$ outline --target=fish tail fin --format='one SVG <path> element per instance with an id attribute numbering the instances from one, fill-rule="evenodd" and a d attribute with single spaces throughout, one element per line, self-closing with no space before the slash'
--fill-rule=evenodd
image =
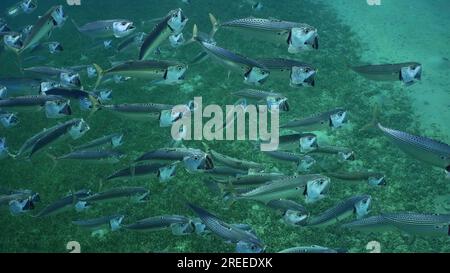
<path id="1" fill-rule="evenodd" d="M 56 168 L 58 161 L 57 162 L 57 157 L 48 153 L 45 154 L 52 160 L 53 164 L 53 165 L 50 171 L 52 171 Z"/>
<path id="2" fill-rule="evenodd" d="M 104 72 L 103 70 L 98 64 L 94 63 L 93 65 L 97 72 L 98 77 L 95 85 L 94 89 L 95 91 L 101 82 L 103 78 Z"/>
<path id="3" fill-rule="evenodd" d="M 231 181 L 228 181 L 228 183 L 217 183 L 217 185 L 219 189 L 222 196 L 222 198 L 224 202 L 227 207 L 230 207 L 238 200 L 236 190 L 233 185 Z"/>
<path id="4" fill-rule="evenodd" d="M 189 41 L 189 43 L 193 42 L 197 39 L 198 35 L 198 26 L 195 24 L 194 24 L 192 32 L 192 37 Z"/>
<path id="5" fill-rule="evenodd" d="M 74 19 L 71 19 L 72 22 L 75 27 L 78 31 L 80 31 L 80 27 L 79 26 Z"/>
<path id="6" fill-rule="evenodd" d="M 91 94 L 88 97 L 90 102 L 92 103 L 92 113 L 94 113 L 101 109 L 101 103 L 100 99 L 95 96 Z"/>
<path id="7" fill-rule="evenodd" d="M 212 29 L 210 35 L 211 38 L 213 38 L 218 30 L 219 30 L 220 24 L 216 18 L 212 13 L 209 13 L 209 18 L 212 25 Z"/>
<path id="8" fill-rule="evenodd" d="M 203 142 L 202 143 L 202 144 L 204 148 L 206 153 L 209 153 L 211 149 L 210 148 L 207 143 Z"/>

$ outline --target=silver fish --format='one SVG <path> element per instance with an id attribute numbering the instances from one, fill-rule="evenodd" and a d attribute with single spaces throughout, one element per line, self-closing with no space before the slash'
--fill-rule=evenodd
<path id="1" fill-rule="evenodd" d="M 292 129 L 299 131 L 307 131 L 322 130 L 329 127 L 334 128 L 338 128 L 342 126 L 347 122 L 347 111 L 342 108 L 337 108 L 332 110 L 320 113 L 317 113 L 310 116 L 302 119 L 298 119 L 290 121 L 285 124 L 280 126 L 280 128 Z"/>
<path id="2" fill-rule="evenodd" d="M 92 219 L 82 220 L 78 220 L 72 221 L 73 224 L 81 227 L 96 230 L 104 228 L 106 225 L 106 227 L 111 229 L 111 231 L 115 231 L 121 228 L 121 223 L 123 219 L 125 216 L 122 214 L 113 214 L 115 215 L 106 216 Z"/>
<path id="3" fill-rule="evenodd" d="M 215 166 L 214 168 L 202 171 L 204 172 L 202 173 L 208 174 L 214 176 L 231 176 L 238 177 L 236 176 L 246 175 L 248 172 L 246 170 L 238 169 L 230 167 L 224 166 Z"/>
<path id="4" fill-rule="evenodd" d="M 206 226 L 211 231 L 218 236 L 229 242 L 235 243 L 244 242 L 248 243 L 254 248 L 254 252 L 263 252 L 265 248 L 263 244 L 260 239 L 250 232 L 241 229 L 233 225 L 228 224 L 202 208 L 192 204 L 187 204 L 189 208 L 193 210 L 198 216 Z"/>
<path id="5" fill-rule="evenodd" d="M 346 250 L 342 249 L 333 249 L 331 248 L 314 245 L 310 246 L 305 246 L 288 248 L 278 252 L 279 253 L 334 253 L 347 252 Z"/>
<path id="6" fill-rule="evenodd" d="M 259 201 L 266 204 L 271 201 L 277 199 L 284 199 L 304 197 L 306 203 L 312 203 L 325 198 L 324 194 L 329 187 L 330 183 L 330 178 L 322 175 L 314 174 L 291 176 L 278 179 L 266 184 L 237 195 L 233 198 L 237 200 L 245 199 Z"/>
<path id="7" fill-rule="evenodd" d="M 76 204 L 79 200 L 81 198 L 83 198 L 88 196 L 92 193 L 88 190 L 81 190 L 74 193 L 72 193 L 48 205 L 37 214 L 33 216 L 36 217 L 46 217 L 58 214 L 67 210 L 71 208 L 71 206 Z"/>
<path id="8" fill-rule="evenodd" d="M 287 97 L 279 93 L 278 93 L 271 91 L 267 91 L 252 89 L 244 89 L 233 93 L 231 94 L 236 95 L 245 98 L 251 99 L 264 100 L 268 107 L 271 111 L 274 107 L 278 108 L 281 111 L 289 111 L 290 107 Z"/>
<path id="9" fill-rule="evenodd" d="M 252 17 L 232 20 L 219 24 L 212 14 L 210 14 L 211 21 L 215 22 L 216 28 L 220 27 L 235 30 L 244 31 L 245 33 L 244 37 L 251 35 L 251 37 L 259 40 L 272 42 L 278 44 L 288 44 L 288 53 L 298 53 L 309 48 L 318 49 L 319 43 L 319 37 L 317 29 L 307 24 L 279 20 L 277 19 L 270 19 L 256 18 Z"/>
<path id="10" fill-rule="evenodd" d="M 123 143 L 123 134 L 121 133 L 112 133 L 114 134 L 107 135 L 93 140 L 81 145 L 75 146 L 74 149 L 77 150 L 88 149 L 98 147 L 102 147 L 106 145 L 110 145 L 113 149 L 114 148 L 121 146 Z"/>
<path id="11" fill-rule="evenodd" d="M 377 125 L 383 133 L 395 144 L 403 151 L 417 159 L 436 167 L 442 168 L 448 172 L 450 169 L 450 147 L 448 144 L 435 140 L 426 137 L 414 135 L 408 133 L 385 127 L 380 124 Z"/>
<path id="12" fill-rule="evenodd" d="M 198 149 L 186 148 L 162 148 L 152 151 L 148 152 L 143 155 L 134 161 L 137 162 L 151 160 L 160 160 L 179 161 L 183 161 L 184 165 L 189 171 L 206 170 L 213 169 L 214 165 L 211 156 Z"/>
<path id="13" fill-rule="evenodd" d="M 59 77 L 61 73 L 69 73 L 73 72 L 72 70 L 64 68 L 59 68 L 47 66 L 39 66 L 35 67 L 31 67 L 22 69 L 26 72 L 28 72 L 42 76 L 48 76 L 55 77 Z"/>
<path id="14" fill-rule="evenodd" d="M 341 202 L 335 206 L 329 209 L 317 216 L 310 217 L 305 225 L 310 226 L 322 227 L 334 224 L 343 220 L 355 214 L 358 219 L 362 218 L 368 214 L 371 201 L 371 196 L 367 195 L 363 195 L 359 196 L 354 196 L 347 199 Z"/>
<path id="15" fill-rule="evenodd" d="M 369 79 L 379 81 L 401 81 L 408 85 L 412 84 L 421 79 L 422 69 L 422 64 L 415 62 L 408 62 L 404 63 L 391 64 L 369 65 L 353 67 L 352 68 L 354 71 Z"/>
<path id="16" fill-rule="evenodd" d="M 165 61 L 161 60 L 157 61 L 153 60 L 153 61 L 148 60 L 146 61 L 130 61 L 122 62 L 113 66 L 111 69 L 103 70 L 98 64 L 93 64 L 97 71 L 98 77 L 95 87 L 97 87 L 103 80 L 104 76 L 119 76 L 149 80 L 156 84 L 163 84 L 167 85 L 178 84 L 184 80 L 184 76 L 188 68 L 187 65 L 179 62 L 171 61 Z"/>
<path id="17" fill-rule="evenodd" d="M 39 111 L 44 107 L 46 103 L 51 101 L 56 102 L 66 102 L 67 100 L 62 97 L 58 96 L 48 95 L 35 95 L 33 96 L 25 96 L 9 98 L 0 100 L 0 108 L 3 109 L 18 111 Z"/>
<path id="18" fill-rule="evenodd" d="M 136 103 L 132 104 L 126 104 L 108 105 L 104 105 L 99 108 L 116 113 L 124 116 L 131 119 L 147 121 L 155 120 L 159 119 L 160 114 L 161 110 L 172 109 L 173 105 L 168 105 L 152 103 Z"/>
<path id="19" fill-rule="evenodd" d="M 106 178 L 107 181 L 112 180 L 126 180 L 140 177 L 157 176 L 160 169 L 165 167 L 168 164 L 158 163 L 152 163 L 150 164 L 145 164 L 133 165 L 115 172 L 111 175 Z"/>
<path id="20" fill-rule="evenodd" d="M 221 163 L 227 166 L 234 168 L 246 170 L 252 169 L 257 170 L 262 170 L 266 167 L 263 164 L 259 163 L 235 158 L 219 153 L 211 149 L 208 149 L 208 153 L 211 155 L 213 160 Z"/>
<path id="21" fill-rule="evenodd" d="M 65 136 L 70 135 L 72 139 L 77 139 L 82 136 L 90 129 L 86 122 L 82 119 L 73 119 L 61 124 L 58 124 L 35 135 L 26 141 L 22 146 L 19 151 L 15 156 L 17 158 L 21 158 L 22 156 L 26 156 L 29 158 L 42 149 Z"/>
<path id="22" fill-rule="evenodd" d="M 59 6 L 55 6 L 48 10 L 46 14 L 39 18 L 37 22 L 33 26 L 33 27 L 29 35 L 23 40 L 23 45 L 17 53 L 21 53 L 28 49 L 32 48 L 40 43 L 42 39 L 46 38 L 50 35 L 52 30 L 58 27 L 62 26 L 62 25 L 66 19 L 63 8 L 60 4 Z"/>
<path id="23" fill-rule="evenodd" d="M 386 185 L 386 179 L 384 173 L 366 171 L 362 171 L 360 172 L 350 172 L 346 173 L 342 172 L 327 172 L 326 174 L 331 177 L 343 180 L 355 181 L 360 180 L 364 180 L 368 181 L 368 184 L 372 186 L 382 186 Z"/>
<path id="24" fill-rule="evenodd" d="M 270 71 L 263 65 L 254 60 L 236 53 L 234 53 L 226 49 L 205 41 L 197 37 L 198 30 L 196 25 L 194 25 L 193 38 L 202 48 L 209 56 L 225 67 L 238 72 L 239 73 L 243 73 L 244 77 L 244 82 L 248 84 L 259 85 L 265 82 L 270 75 Z"/>
<path id="25" fill-rule="evenodd" d="M 313 66 L 296 60 L 279 58 L 269 58 L 267 59 L 257 59 L 258 62 L 262 64 L 270 70 L 272 77 L 277 75 L 288 78 L 292 87 L 315 86 L 315 77 L 318 71 Z"/>
<path id="26" fill-rule="evenodd" d="M 340 161 L 351 161 L 355 160 L 355 154 L 353 150 L 349 148 L 344 147 L 330 146 L 321 145 L 314 149 L 307 151 L 308 154 L 320 153 L 327 154 L 333 154 L 338 155 Z"/>
<path id="27" fill-rule="evenodd" d="M 78 26 L 74 20 L 71 20 L 79 32 L 88 36 L 92 38 L 98 39 L 111 38 L 113 37 L 118 38 L 122 38 L 127 36 L 133 33 L 136 28 L 132 22 L 128 20 L 122 19 L 115 19 L 111 20 L 103 20 L 86 23 L 86 24 L 82 26 Z"/>
<path id="28" fill-rule="evenodd" d="M 281 199 L 277 199 L 271 201 L 267 203 L 267 206 L 273 209 L 281 212 L 284 222 L 290 225 L 294 226 L 303 225 L 308 218 L 309 217 L 309 213 L 305 207 L 292 200 Z"/>
<path id="29" fill-rule="evenodd" d="M 130 199 L 134 202 L 144 202 L 148 200 L 149 194 L 149 190 L 143 187 L 122 187 L 118 188 L 114 188 L 101 192 L 88 196 L 89 197 L 80 198 L 80 200 L 90 204 L 99 202 L 116 201 L 123 199 Z"/>
<path id="30" fill-rule="evenodd" d="M 57 157 L 56 160 L 72 160 L 93 161 L 96 163 L 117 163 L 127 155 L 119 151 L 111 150 L 99 150 L 87 149 L 85 150 L 76 150 L 67 154 Z"/>
<path id="31" fill-rule="evenodd" d="M 370 232 L 382 232 L 395 230 L 399 230 L 413 235 L 436 236 L 448 236 L 448 232 L 450 223 L 450 215 L 446 214 L 427 214 L 411 212 L 402 212 L 398 213 L 384 213 L 380 215 L 365 218 L 349 223 L 342 225 L 343 228 L 347 228 L 355 230 Z"/>
<path id="32" fill-rule="evenodd" d="M 255 173 L 251 174 L 245 175 L 234 177 L 236 178 L 231 178 L 224 180 L 214 179 L 214 181 L 221 184 L 230 185 L 234 187 L 242 187 L 255 186 L 259 186 L 273 180 L 277 180 L 282 178 L 286 176 L 285 175 L 281 173 Z"/>
<path id="33" fill-rule="evenodd" d="M 191 222 L 191 220 L 185 216 L 175 215 L 162 215 L 160 216 L 155 216 L 140 220 L 132 224 L 124 226 L 124 228 L 128 230 L 143 231 L 153 231 L 170 228 L 172 226 L 178 224 L 186 224 Z"/>
<path id="34" fill-rule="evenodd" d="M 139 55 L 139 60 L 147 60 L 152 59 L 154 54 L 158 47 L 172 35 L 176 35 L 182 32 L 188 20 L 183 13 L 181 9 L 177 9 L 169 12 L 165 18 L 156 25 L 149 35 L 148 34 L 144 42 L 141 47 Z"/>
<path id="35" fill-rule="evenodd" d="M 31 95 L 38 95 L 40 91 L 41 85 L 42 80 L 38 79 L 30 78 L 13 78 L 7 77 L 9 78 L 0 78 L 0 85 L 6 87 L 8 97 L 24 96 Z"/>
<path id="36" fill-rule="evenodd" d="M 24 13 L 27 14 L 31 14 L 37 8 L 37 4 L 35 0 L 22 0 L 20 1 L 11 7 L 7 9 L 7 12 L 6 12 L 8 16 L 14 17 Z"/>

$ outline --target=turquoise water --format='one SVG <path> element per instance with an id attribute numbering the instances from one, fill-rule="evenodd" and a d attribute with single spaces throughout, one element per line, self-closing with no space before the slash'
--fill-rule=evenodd
<path id="1" fill-rule="evenodd" d="M 387 212 L 449 213 L 449 187 L 442 171 L 407 156 L 376 129 L 360 130 L 372 121 L 374 109 L 379 109 L 376 120 L 389 127 L 419 135 L 423 135 L 449 143 L 447 111 L 440 112 L 446 122 L 428 121 L 422 110 L 417 106 L 443 102 L 448 112 L 448 89 L 445 84 L 425 74 L 421 82 L 407 88 L 399 82 L 372 82 L 353 72 L 349 67 L 370 62 L 367 56 L 371 48 L 358 32 L 357 20 L 350 22 L 343 12 L 352 13 L 350 8 L 342 10 L 327 4 L 313 1 L 264 1 L 261 11 L 252 10 L 252 2 L 192 0 L 190 5 L 176 0 L 160 1 L 81 1 L 81 6 L 69 6 L 63 1 L 40 0 L 37 10 L 30 14 L 6 19 L 9 26 L 16 30 L 33 23 L 53 5 L 62 4 L 69 19 L 61 29 L 54 30 L 50 40 L 61 42 L 65 51 L 56 55 L 41 54 L 48 59 L 23 66 L 41 65 L 64 67 L 96 63 L 105 68 L 110 66 L 109 57 L 115 55 L 115 51 L 92 47 L 95 42 L 77 32 L 70 19 L 80 24 L 102 19 L 125 18 L 134 21 L 139 31 L 150 32 L 153 24 L 141 22 L 165 16 L 168 11 L 180 7 L 189 20 L 183 32 L 186 39 L 190 38 L 194 22 L 204 32 L 210 32 L 209 12 L 221 20 L 253 16 L 306 23 L 317 28 L 320 36 L 320 50 L 291 55 L 285 47 L 244 39 L 240 33 L 219 30 L 215 37 L 220 46 L 253 58 L 275 57 L 297 59 L 314 65 L 318 70 L 315 88 L 291 88 L 285 80 L 268 80 L 260 89 L 278 91 L 288 97 L 291 110 L 280 117 L 281 123 L 339 107 L 347 108 L 350 122 L 344 128 L 319 132 L 319 141 L 335 146 L 348 147 L 355 151 L 356 160 L 338 163 L 334 156 L 320 156 L 316 158 L 324 166 L 341 170 L 372 170 L 385 173 L 387 180 L 386 187 L 371 187 L 363 182 L 347 182 L 333 179 L 326 198 L 316 203 L 305 205 L 311 215 L 317 215 L 352 195 L 367 194 L 372 195 L 372 206 L 369 216 Z M 228 223 L 243 223 L 251 225 L 255 233 L 265 244 L 269 253 L 292 247 L 314 245 L 347 249 L 351 252 L 368 252 L 366 245 L 372 241 L 380 242 L 382 252 L 449 252 L 448 237 L 415 236 L 397 231 L 378 233 L 366 233 L 340 228 L 340 223 L 324 228 L 287 226 L 279 215 L 259 202 L 239 201 L 228 207 L 218 194 L 210 191 L 203 182 L 208 176 L 204 174 L 191 174 L 179 167 L 175 178 L 163 184 L 155 178 L 110 182 L 104 182 L 107 176 L 131 163 L 144 152 L 172 145 L 170 128 L 160 128 L 158 122 L 131 120 L 102 110 L 92 114 L 80 111 L 73 100 L 74 117 L 83 117 L 92 129 L 78 141 L 60 141 L 26 162 L 8 158 L 0 161 L 1 187 L 9 189 L 29 189 L 39 193 L 41 200 L 33 211 L 19 216 L 11 216 L 5 205 L 0 213 L 0 252 L 67 252 L 66 246 L 69 241 L 78 241 L 82 252 L 235 252 L 235 246 L 214 235 L 197 235 L 175 236 L 168 230 L 141 232 L 121 230 L 98 236 L 71 223 L 73 220 L 94 218 L 119 213 L 125 214 L 124 223 L 128 224 L 147 217 L 168 214 L 195 216 L 185 205 L 186 200 L 210 211 Z M 229 77 L 226 69 L 209 59 L 200 65 L 189 67 L 183 84 L 170 86 L 151 86 L 148 81 L 132 80 L 119 84 L 108 83 L 101 86 L 113 90 L 113 103 L 146 103 L 182 104 L 200 95 L 204 104 L 229 105 L 238 99 L 230 93 L 249 87 L 242 82 L 242 75 L 231 73 Z M 45 206 L 75 190 L 86 188 L 95 192 L 118 186 L 142 186 L 150 189 L 150 202 L 137 204 L 125 201 L 96 205 L 81 214 L 72 210 L 42 219 L 30 217 Z M 80 161 L 60 161 L 55 165 L 50 155 L 62 155 L 70 151 L 70 145 L 78 145 L 95 138 L 120 131 L 125 133 L 124 143 L 119 149 L 128 155 L 117 164 L 98 164 Z M 293 174 L 291 165 L 270 158 L 257 151 L 251 141 L 212 141 L 207 143 L 210 148 L 230 156 L 263 163 L 267 170 Z M 20 125 L 10 129 L 0 128 L 0 136 L 5 137 L 12 153 L 17 151 L 28 138 L 62 120 L 47 119 L 42 111 L 35 113 L 19 112 Z M 190 44 L 175 50 L 163 45 L 161 58 L 188 62 L 201 51 L 198 45 Z M 0 52 L 0 77 L 21 76 L 16 55 L 6 50 Z M 419 103 L 411 94 L 418 85 L 423 90 L 430 86 L 435 91 Z M 373 63 L 417 61 L 415 55 L 399 55 L 404 59 L 375 59 Z M 438 56 L 439 73 L 448 73 L 448 55 Z M 441 36 L 439 40 L 429 44 L 429 50 L 447 43 L 449 36 Z M 186 147 L 203 149 L 202 141 L 183 141 Z M 93 89 L 96 80 L 82 77 L 85 90 Z M 115 57 L 116 61 L 137 58 L 137 51 Z M 395 8 L 390 1 L 386 6 L 374 7 L 381 17 L 385 8 Z M 7 0 L 0 4 L 2 11 L 16 2 Z M 422 6 L 429 1 L 414 0 L 409 5 Z M 409 24 L 389 26 L 401 32 Z M 390 52 L 389 46 L 380 47 L 375 54 L 382 55 L 381 49 Z M 417 37 L 423 34 L 409 31 L 407 36 Z M 370 36 L 374 42 L 385 37 Z M 432 97 L 444 93 L 437 102 Z M 415 44 L 407 44 L 407 49 L 414 48 Z"/>

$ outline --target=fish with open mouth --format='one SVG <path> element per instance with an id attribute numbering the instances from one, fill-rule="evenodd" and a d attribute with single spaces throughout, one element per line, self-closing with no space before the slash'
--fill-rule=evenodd
<path id="1" fill-rule="evenodd" d="M 106 229 L 111 229 L 111 231 L 115 231 L 120 229 L 122 227 L 121 224 L 125 216 L 126 215 L 120 214 L 115 214 L 113 215 L 106 216 L 90 219 L 82 220 L 78 220 L 72 221 L 72 224 L 85 228 L 93 230 Z"/>
<path id="2" fill-rule="evenodd" d="M 101 20 L 87 23 L 82 26 L 77 25 L 77 24 L 73 19 L 72 21 L 75 26 L 79 32 L 92 38 L 95 39 L 119 38 L 125 37 L 133 33 L 137 29 L 131 21 L 123 19 L 113 19 L 111 20 Z"/>
<path id="3" fill-rule="evenodd" d="M 135 178 L 153 176 L 155 176 L 158 171 L 160 168 L 165 166 L 167 164 L 159 163 L 149 163 L 151 164 L 146 164 L 132 165 L 123 169 L 117 171 L 112 174 L 106 178 L 107 181 L 120 180 L 127 180 Z"/>
<path id="4" fill-rule="evenodd" d="M 43 15 L 38 20 L 33 26 L 29 35 L 25 38 L 23 42 L 23 46 L 17 51 L 19 54 L 23 52 L 40 44 L 41 40 L 50 36 L 52 31 L 57 27 L 61 27 L 64 23 L 67 18 L 64 13 L 63 7 L 61 5 L 57 6 L 54 6 Z"/>
<path id="5" fill-rule="evenodd" d="M 97 71 L 98 77 L 96 87 L 100 84 L 105 76 L 113 76 L 118 75 L 126 77 L 136 78 L 146 80 L 151 80 L 151 83 L 167 85 L 178 84 L 184 80 L 184 76 L 187 70 L 188 66 L 182 63 L 174 61 L 152 60 L 148 60 L 146 61 L 128 61 L 120 63 L 107 70 L 103 70 L 99 65 L 95 64 L 94 65 Z"/>
<path id="6" fill-rule="evenodd" d="M 61 96 L 47 95 L 31 95 L 29 96 L 24 96 L 8 98 L 0 100 L 0 108 L 2 109 L 16 111 L 20 112 L 25 111 L 39 111 L 49 102 L 67 102 L 67 100 Z"/>
<path id="7" fill-rule="evenodd" d="M 170 110 L 175 106 L 171 105 L 152 103 L 125 103 L 127 104 L 106 105 L 102 105 L 100 109 L 112 112 L 126 117 L 135 120 L 141 120 L 145 121 L 158 120 L 160 117 L 161 111 L 166 110 Z"/>
<path id="8" fill-rule="evenodd" d="M 290 86 L 294 87 L 315 86 L 315 77 L 317 73 L 317 69 L 311 65 L 296 60 L 279 58 L 267 58 L 265 59 L 256 59 L 256 61 L 260 63 L 269 69 L 271 73 L 271 78 L 279 76 L 288 78 L 290 82 Z"/>
<path id="9" fill-rule="evenodd" d="M 194 231 L 193 223 L 191 219 L 185 216 L 177 215 L 161 215 L 159 216 L 155 216 L 143 219 L 131 224 L 125 225 L 124 229 L 128 230 L 145 232 L 143 231 L 157 231 L 162 230 L 171 229 L 174 235 L 185 235 Z M 185 229 L 184 232 L 178 233 L 176 232 L 179 226 L 190 226 L 190 232 Z"/>
<path id="10" fill-rule="evenodd" d="M 379 172 L 365 171 L 358 171 L 356 172 L 326 172 L 326 175 L 335 178 L 342 180 L 349 181 L 355 181 L 364 180 L 368 181 L 368 184 L 372 186 L 385 186 L 386 184 L 386 178 L 384 174 Z"/>
<path id="11" fill-rule="evenodd" d="M 303 225 L 307 220 L 309 216 L 309 213 L 306 208 L 302 205 L 292 200 L 282 199 L 274 199 L 276 200 L 269 201 L 266 205 L 271 208 L 277 211 L 281 212 L 283 221 L 289 225 L 296 226 Z"/>
<path id="12" fill-rule="evenodd" d="M 92 194 L 89 190 L 84 189 L 72 193 L 48 205 L 40 211 L 40 212 L 33 216 L 38 218 L 43 217 L 47 217 L 55 215 L 61 213 L 70 209 L 74 209 L 80 212 L 81 211 L 89 208 L 83 203 L 78 204 L 80 198 L 84 198 Z"/>
<path id="13" fill-rule="evenodd" d="M 6 33 L 11 31 L 10 27 L 7 25 L 6 21 L 2 18 L 0 18 L 0 33 Z"/>
<path id="14" fill-rule="evenodd" d="M 20 50 L 23 46 L 23 38 L 21 33 L 11 32 L 7 32 L 3 34 L 3 42 L 6 48 L 13 51 L 14 52 L 19 52 Z"/>
<path id="15" fill-rule="evenodd" d="M 20 1 L 14 5 L 8 8 L 6 14 L 9 16 L 13 17 L 17 16 L 21 14 L 30 14 L 37 9 L 37 2 L 34 0 L 22 0 Z"/>
<path id="16" fill-rule="evenodd" d="M 124 199 L 139 203 L 148 201 L 149 195 L 149 189 L 142 187 L 121 187 L 117 188 L 114 188 L 85 197 L 81 198 L 80 197 L 80 201 L 86 202 L 86 204 L 92 204 L 102 202 L 106 202 L 119 201 Z"/>
<path id="17" fill-rule="evenodd" d="M 166 17 L 161 20 L 147 36 L 144 41 L 141 47 L 139 55 L 139 60 L 147 60 L 152 59 L 157 49 L 164 42 L 172 35 L 176 35 L 180 34 L 183 30 L 188 20 L 181 9 L 176 9 L 169 12 Z"/>
<path id="18" fill-rule="evenodd" d="M 388 128 L 378 124 L 379 129 L 396 145 L 403 151 L 408 154 L 417 159 L 436 167 L 443 168 L 448 178 L 450 177 L 450 145 L 442 142 L 425 137 L 419 136 L 393 129 Z"/>
<path id="19" fill-rule="evenodd" d="M 304 197 L 306 203 L 313 203 L 324 198 L 325 197 L 324 193 L 328 190 L 330 183 L 330 178 L 317 174 L 309 174 L 305 175 L 299 175 L 283 177 L 279 179 L 270 181 L 270 182 L 231 197 L 230 201 L 243 200 L 255 200 L 266 204 L 271 201 L 277 199 L 286 199 Z"/>
<path id="20" fill-rule="evenodd" d="M 230 50 L 220 47 L 215 44 L 201 38 L 198 34 L 198 30 L 196 25 L 194 25 L 193 34 L 192 40 L 197 42 L 208 55 L 217 62 L 223 66 L 231 70 L 236 71 L 239 73 L 243 73 L 244 77 L 244 82 L 248 84 L 254 85 L 258 85 L 263 84 L 270 75 L 270 71 L 263 65 L 252 59 L 247 57 L 230 51 Z"/>
<path id="21" fill-rule="evenodd" d="M 217 162 L 221 163 L 232 168 L 247 170 L 251 169 L 254 170 L 262 170 L 266 168 L 263 164 L 259 163 L 235 158 L 219 153 L 218 152 L 208 148 L 207 151 L 211 156 L 214 161 Z"/>
<path id="22" fill-rule="evenodd" d="M 247 18 L 236 19 L 220 23 L 217 20 L 211 13 L 209 17 L 216 29 L 221 28 L 240 31 L 244 34 L 243 37 L 249 37 L 267 42 L 271 42 L 280 45 L 288 45 L 288 52 L 293 54 L 301 52 L 308 49 L 318 49 L 319 45 L 319 37 L 317 29 L 307 24 L 280 20 L 276 19 L 268 19 L 251 17 Z"/>
<path id="23" fill-rule="evenodd" d="M 312 154 L 316 153 L 321 154 L 332 154 L 337 155 L 340 161 L 351 161 L 355 160 L 355 154 L 353 150 L 349 148 L 344 147 L 332 146 L 319 145 L 317 148 L 307 151 L 308 154 Z"/>
<path id="24" fill-rule="evenodd" d="M 243 89 L 231 94 L 244 98 L 249 99 L 254 99 L 259 102 L 263 101 L 267 105 L 269 110 L 275 108 L 281 111 L 289 111 L 290 107 L 288 102 L 288 98 L 281 94 L 271 91 L 267 91 L 252 89 Z"/>
<path id="25" fill-rule="evenodd" d="M 252 173 L 245 175 L 240 175 L 236 177 L 224 179 L 216 179 L 216 178 L 212 180 L 213 183 L 217 183 L 225 185 L 229 185 L 234 188 L 258 186 L 274 180 L 277 180 L 286 176 L 281 173 Z"/>
<path id="26" fill-rule="evenodd" d="M 107 146 L 111 146 L 113 148 L 120 147 L 123 143 L 123 133 L 114 133 L 95 139 L 84 144 L 79 145 L 74 147 L 74 150 L 79 150 L 95 148 Z"/>
<path id="27" fill-rule="evenodd" d="M 368 214 L 371 203 L 372 198 L 368 195 L 359 195 L 357 196 L 353 196 L 341 202 L 335 206 L 331 208 L 316 216 L 310 217 L 306 223 L 307 226 L 322 227 L 334 224 L 343 220 L 355 214 L 357 219 L 360 219 L 364 217 Z"/>
<path id="28" fill-rule="evenodd" d="M 283 161 L 292 162 L 296 165 L 297 171 L 307 171 L 316 163 L 315 159 L 308 155 L 300 154 L 292 152 L 286 151 L 276 150 L 278 151 L 268 151 L 262 152 L 265 154 L 273 158 Z"/>
<path id="29" fill-rule="evenodd" d="M 182 161 L 186 169 L 193 172 L 201 170 L 206 170 L 213 169 L 214 167 L 213 161 L 210 155 L 198 149 L 186 148 L 161 148 L 146 153 L 135 160 L 135 163 L 143 161 L 153 160 L 176 161 Z"/>
<path id="30" fill-rule="evenodd" d="M 0 123 L 4 128 L 8 129 L 16 126 L 19 122 L 19 120 L 15 113 L 4 111 L 0 109 Z"/>
<path id="31" fill-rule="evenodd" d="M 56 101 L 47 101 L 44 106 L 45 110 L 46 117 L 50 119 L 59 118 L 61 118 L 72 115 L 72 109 L 70 105 L 70 100 L 60 100 Z"/>
<path id="32" fill-rule="evenodd" d="M 66 88 L 62 88 L 56 87 L 58 88 L 53 88 L 40 92 L 46 95 L 59 96 L 68 99 L 74 99 L 79 100 L 82 110 L 93 109 L 98 109 L 101 104 L 97 96 L 92 92 L 87 91 L 78 89 Z"/>
<path id="33" fill-rule="evenodd" d="M 83 119 L 73 119 L 63 123 L 58 124 L 50 128 L 44 130 L 30 138 L 24 143 L 16 155 L 13 156 L 16 158 L 20 158 L 24 157 L 31 158 L 34 154 L 42 149 L 58 140 L 60 140 L 66 136 L 70 136 L 74 140 L 79 138 L 83 136 L 90 128 L 87 124 Z"/>
<path id="34" fill-rule="evenodd" d="M 264 252 L 265 248 L 262 242 L 256 235 L 249 231 L 241 228 L 237 225 L 228 224 L 214 215 L 204 209 L 193 204 L 188 203 L 187 205 L 190 209 L 196 213 L 201 220 L 211 232 L 222 238 L 227 242 L 236 244 L 238 252 L 251 253 L 259 253 Z"/>
<path id="35" fill-rule="evenodd" d="M 361 219 L 348 223 L 342 225 L 341 227 L 364 232 L 381 232 L 397 230 L 413 235 L 434 236 L 449 236 L 450 214 L 419 213 L 413 212 L 399 212 L 397 213 L 382 213 L 382 214 Z"/>
<path id="36" fill-rule="evenodd" d="M 323 130 L 327 128 L 339 128 L 343 126 L 348 121 L 347 116 L 347 111 L 342 108 L 337 108 L 332 110 L 324 112 L 314 114 L 308 117 L 302 119 L 298 119 L 292 120 L 280 126 L 280 128 L 290 129 L 302 132 L 303 131 L 310 131 Z"/>
<path id="37" fill-rule="evenodd" d="M 40 198 L 39 193 L 36 193 L 31 190 L 25 189 L 15 190 L 1 189 L 0 192 L 0 207 L 3 206 L 9 205 L 12 201 L 16 200 L 19 201 L 26 200 L 30 200 L 34 202 L 40 201 Z"/>
<path id="38" fill-rule="evenodd" d="M 422 64 L 415 62 L 408 62 L 404 63 L 391 64 L 369 65 L 352 67 L 353 70 L 359 74 L 369 79 L 379 81 L 401 81 L 407 85 L 411 85 L 416 82 L 421 80 L 422 72 Z"/>

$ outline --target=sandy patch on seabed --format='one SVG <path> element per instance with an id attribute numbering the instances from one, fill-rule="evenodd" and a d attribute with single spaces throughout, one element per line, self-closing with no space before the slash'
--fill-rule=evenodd
<path id="1" fill-rule="evenodd" d="M 381 0 L 381 6 L 369 6 L 366 0 L 320 0 L 324 3 L 334 8 L 338 13 L 343 22 L 349 25 L 359 35 L 365 50 L 361 60 L 362 64 L 413 61 L 417 61 L 423 64 L 424 71 L 421 83 L 403 89 L 411 95 L 413 105 L 425 135 L 434 135 L 439 134 L 440 139 L 445 142 L 450 143 L 450 33 L 449 29 L 450 23 L 450 2 L 446 0 Z"/>

